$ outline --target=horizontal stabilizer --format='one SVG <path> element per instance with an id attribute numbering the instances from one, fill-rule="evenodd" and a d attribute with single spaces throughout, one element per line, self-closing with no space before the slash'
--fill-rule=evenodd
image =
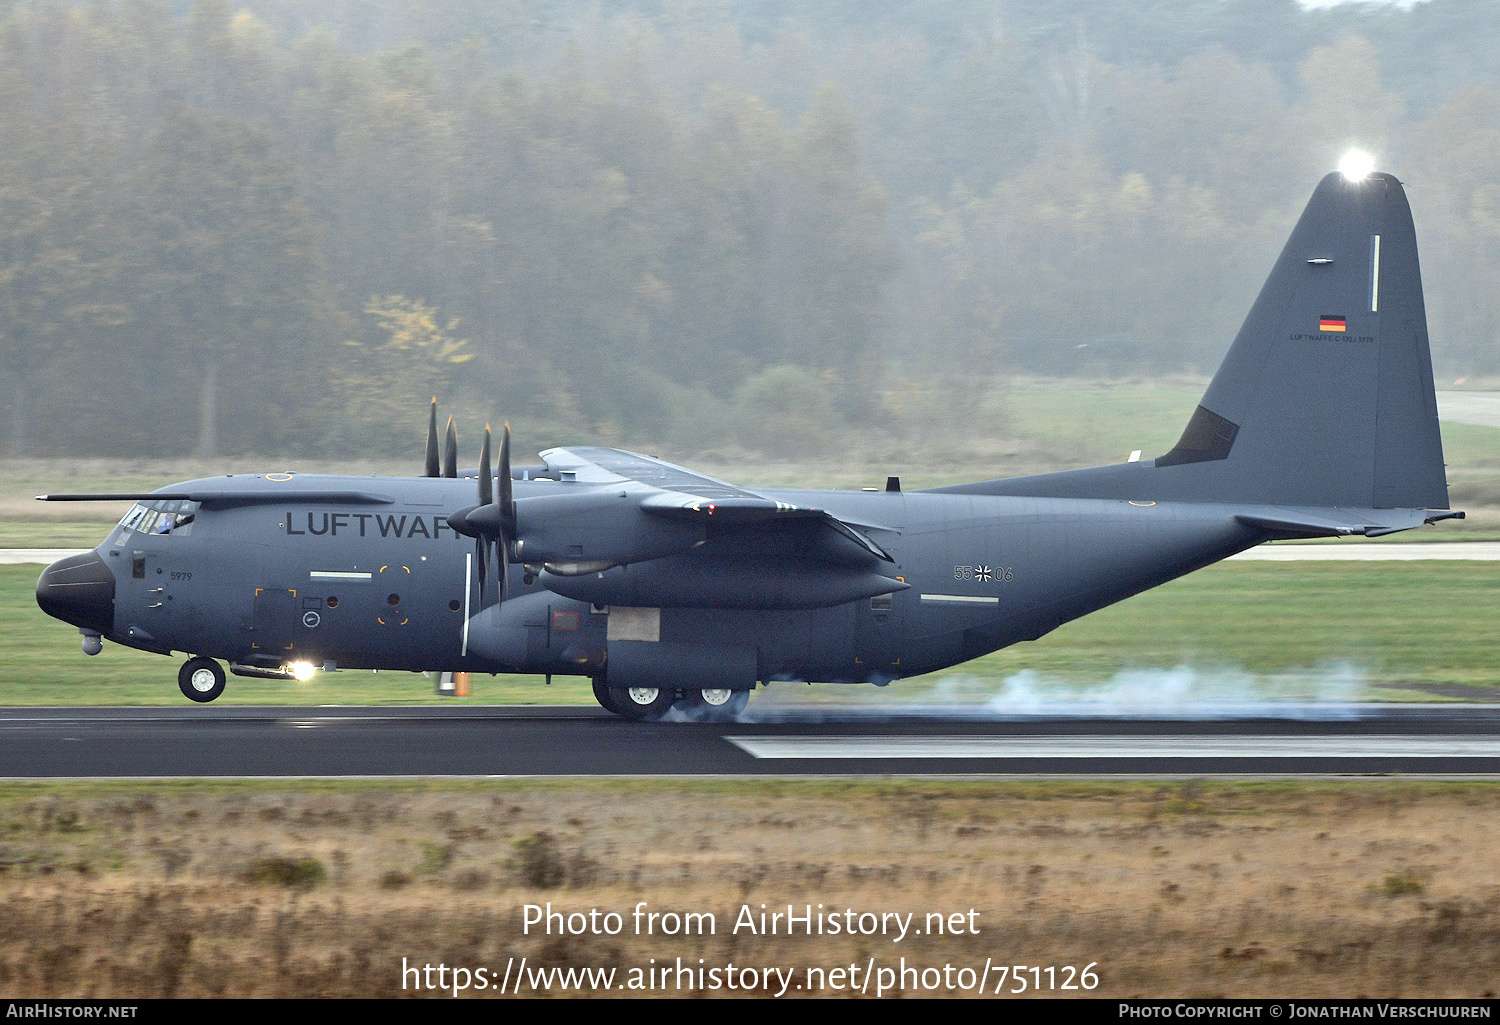
<path id="1" fill-rule="evenodd" d="M 1287 538 L 1333 537 L 1354 535 L 1377 537 L 1419 527 L 1439 520 L 1465 517 L 1461 511 L 1404 509 L 1269 508 L 1236 514 L 1234 518 L 1240 523 L 1278 533 Z"/>

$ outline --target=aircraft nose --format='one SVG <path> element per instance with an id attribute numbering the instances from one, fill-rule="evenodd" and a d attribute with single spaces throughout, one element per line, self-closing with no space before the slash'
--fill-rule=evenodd
<path id="1" fill-rule="evenodd" d="M 38 605 L 47 614 L 76 626 L 106 635 L 112 632 L 114 619 L 115 579 L 105 562 L 95 551 L 60 559 L 46 568 L 39 578 L 36 591 Z"/>

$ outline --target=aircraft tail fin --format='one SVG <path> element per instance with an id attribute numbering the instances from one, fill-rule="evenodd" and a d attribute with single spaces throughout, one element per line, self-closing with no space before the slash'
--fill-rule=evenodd
<path id="1" fill-rule="evenodd" d="M 1230 349 L 1177 445 L 1153 464 L 1200 499 L 1299 505 L 1389 508 L 1447 508 L 1448 500 L 1414 227 L 1403 187 L 1395 177 L 1379 173 L 1354 181 L 1334 172 L 1321 181 Z"/>
<path id="2" fill-rule="evenodd" d="M 942 490 L 1048 497 L 1156 499 L 1306 507 L 1447 509 L 1448 499 L 1414 226 L 1403 188 L 1394 176 L 1378 173 L 1356 181 L 1334 172 L 1320 182 L 1227 354 L 1176 446 L 1156 460 L 962 486 Z"/>

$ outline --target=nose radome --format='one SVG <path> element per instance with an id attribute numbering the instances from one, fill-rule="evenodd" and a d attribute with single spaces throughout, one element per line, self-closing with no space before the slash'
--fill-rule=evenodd
<path id="1" fill-rule="evenodd" d="M 47 567 L 38 580 L 36 595 L 39 607 L 49 615 L 76 626 L 103 634 L 112 633 L 114 619 L 115 577 L 97 552 L 91 551 L 60 560 Z"/>

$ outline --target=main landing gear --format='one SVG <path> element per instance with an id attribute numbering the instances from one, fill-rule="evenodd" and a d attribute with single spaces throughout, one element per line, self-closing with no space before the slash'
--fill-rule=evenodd
<path id="1" fill-rule="evenodd" d="M 676 697 L 676 691 L 670 688 L 646 687 L 610 688 L 609 693 L 613 711 L 627 719 L 653 721 L 662 717 L 672 706 Z"/>
<path id="2" fill-rule="evenodd" d="M 213 701 L 223 693 L 226 685 L 226 675 L 219 663 L 209 657 L 197 656 L 187 661 L 181 668 L 178 675 L 180 689 L 186 697 L 196 702 L 204 703 Z"/>
<path id="3" fill-rule="evenodd" d="M 748 703 L 749 691 L 724 688 L 707 688 L 697 691 L 685 690 L 676 706 L 689 717 L 697 721 L 733 721 L 738 719 Z"/>
<path id="4" fill-rule="evenodd" d="M 592 680 L 594 694 L 600 705 L 610 712 L 632 721 L 653 721 L 660 718 L 674 707 L 691 721 L 732 721 L 738 719 L 748 703 L 749 691 L 724 688 L 708 688 L 700 690 L 650 687 L 608 688 L 600 677 Z"/>
<path id="5" fill-rule="evenodd" d="M 606 685 L 602 677 L 592 677 L 592 689 L 597 702 L 605 709 L 617 715 L 626 714 L 615 703 L 610 690 Z"/>

